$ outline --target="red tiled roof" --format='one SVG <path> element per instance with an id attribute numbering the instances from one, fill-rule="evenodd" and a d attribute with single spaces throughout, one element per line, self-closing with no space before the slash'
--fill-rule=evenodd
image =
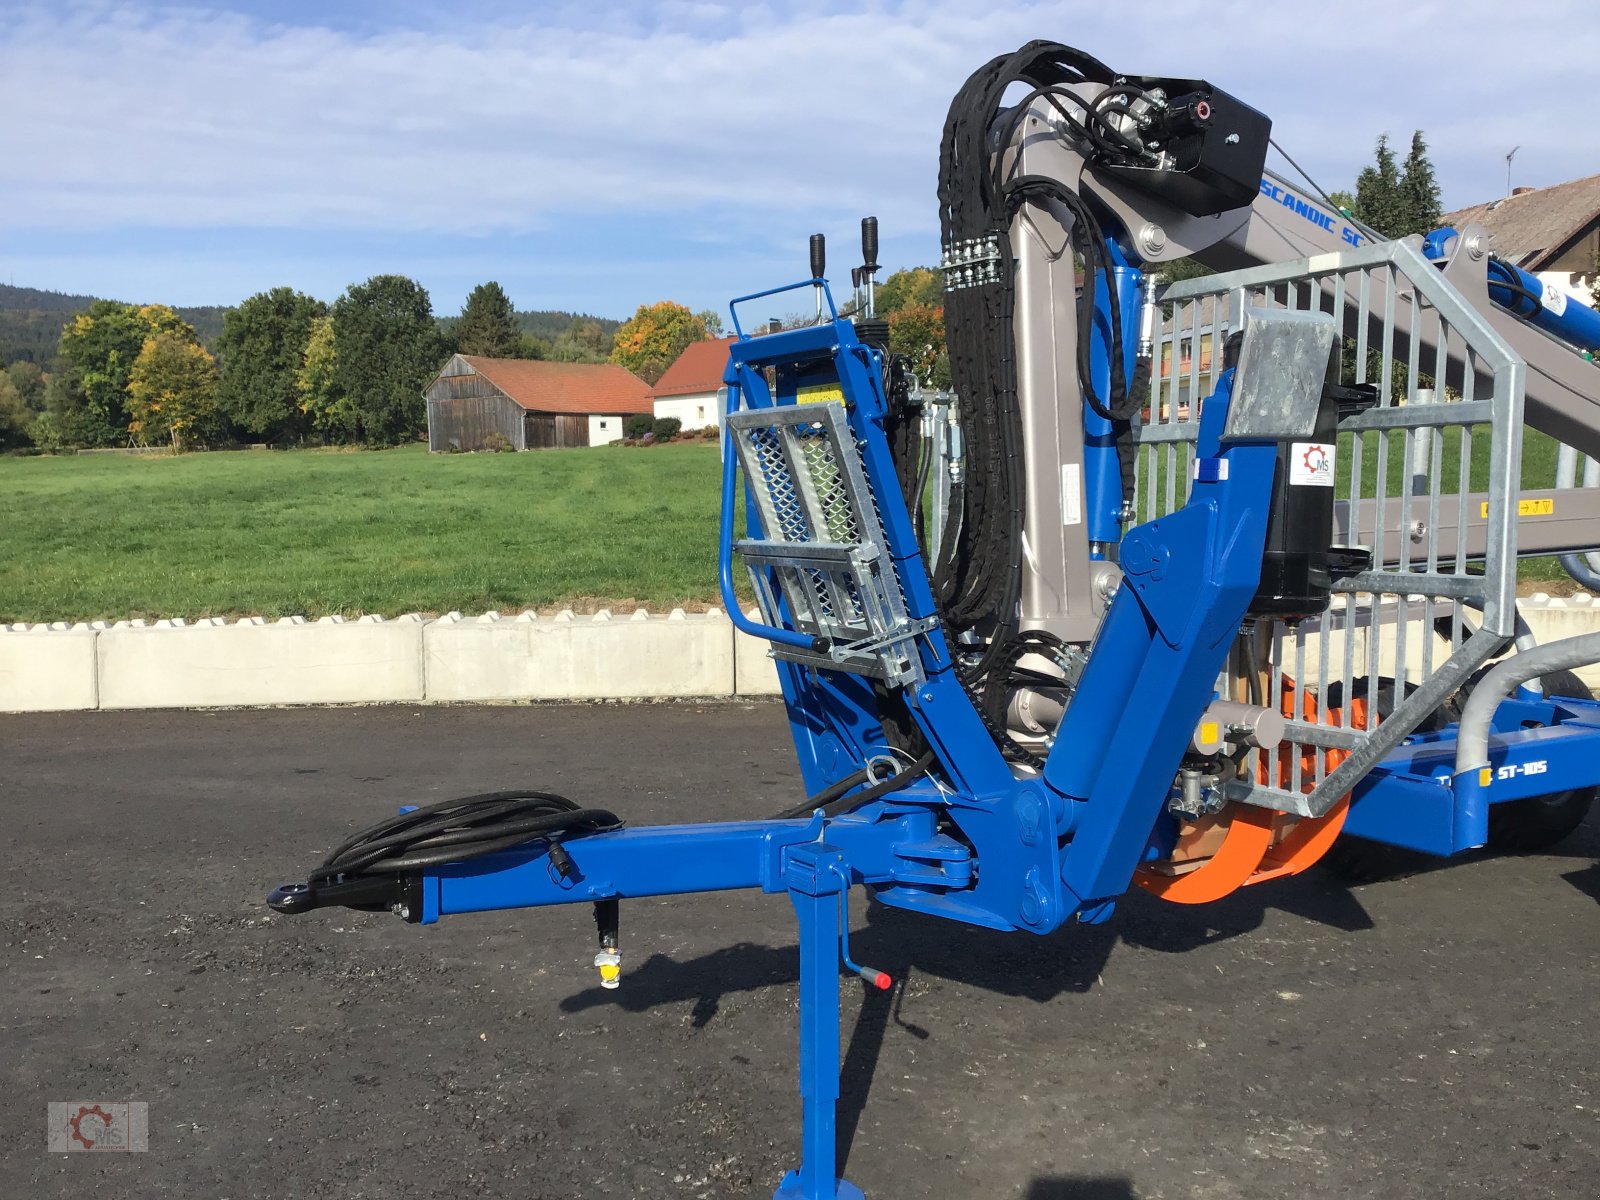
<path id="1" fill-rule="evenodd" d="M 663 374 L 653 389 L 653 396 L 660 397 L 716 391 L 723 386 L 723 375 L 728 359 L 728 348 L 734 339 L 728 337 L 691 343 Z"/>
<path id="2" fill-rule="evenodd" d="M 651 388 L 625 368 L 611 364 L 585 364 L 506 359 L 461 355 L 462 360 L 526 411 L 579 414 L 622 414 L 649 413 L 652 409 Z"/>

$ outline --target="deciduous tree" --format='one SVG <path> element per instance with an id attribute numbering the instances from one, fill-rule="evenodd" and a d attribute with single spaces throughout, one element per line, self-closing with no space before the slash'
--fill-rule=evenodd
<path id="1" fill-rule="evenodd" d="M 903 304 L 888 316 L 891 352 L 906 356 L 919 379 L 937 388 L 949 388 L 951 378 L 945 336 L 943 306 L 916 301 Z"/>
<path id="2" fill-rule="evenodd" d="M 874 300 L 876 312 L 881 316 L 888 316 L 911 304 L 942 308 L 943 300 L 942 273 L 932 268 L 916 267 L 893 272 L 875 290 Z"/>
<path id="3" fill-rule="evenodd" d="M 30 444 L 29 430 L 34 421 L 34 413 L 30 411 L 22 395 L 7 372 L 0 372 L 0 450 L 13 449 Z"/>
<path id="4" fill-rule="evenodd" d="M 534 334 L 526 332 L 519 332 L 515 357 L 528 360 L 543 360 L 552 358 L 552 346 L 548 341 Z"/>
<path id="5" fill-rule="evenodd" d="M 891 352 L 906 356 L 919 379 L 938 388 L 950 387 L 950 371 L 945 336 L 942 273 L 934 268 L 916 267 L 893 272 L 875 291 L 875 310 L 889 321 Z"/>
<path id="6" fill-rule="evenodd" d="M 617 330 L 609 360 L 624 367 L 653 385 L 687 346 L 708 336 L 704 321 L 686 307 L 673 301 L 662 301 L 652 305 L 641 305 L 633 316 Z"/>
<path id="7" fill-rule="evenodd" d="M 445 358 L 445 342 L 434 323 L 428 291 L 406 276 L 378 275 L 361 284 L 350 286 L 331 311 L 335 350 L 334 379 L 354 415 L 358 439 L 375 446 L 392 445 L 417 437 L 425 427 L 425 407 L 422 392 Z"/>
<path id="8" fill-rule="evenodd" d="M 298 406 L 310 429 L 325 441 L 342 441 L 356 437 L 358 422 L 338 384 L 336 373 L 337 356 L 331 316 L 322 316 L 312 322 L 301 364 L 296 373 L 295 384 Z"/>
<path id="9" fill-rule="evenodd" d="M 138 306 L 97 300 L 86 313 L 78 314 L 63 327 L 59 351 L 67 367 L 66 394 L 82 412 L 62 411 L 66 423 L 72 425 L 81 444 L 103 445 L 115 443 L 126 435 L 128 426 L 129 380 L 133 366 L 147 340 L 162 333 L 174 333 L 196 342 L 194 330 L 165 305 Z"/>
<path id="10" fill-rule="evenodd" d="M 6 373 L 25 407 L 35 414 L 42 412 L 45 406 L 46 380 L 42 370 L 37 364 L 30 361 L 16 361 L 7 368 Z"/>
<path id="11" fill-rule="evenodd" d="M 175 449 L 204 442 L 216 430 L 218 371 L 214 358 L 190 336 L 174 332 L 161 332 L 147 340 L 135 362 L 129 377 L 129 430 L 143 446 L 170 442 Z"/>
<path id="12" fill-rule="evenodd" d="M 512 303 L 498 282 L 491 281 L 474 287 L 464 306 L 455 330 L 458 353 L 501 358 L 519 357 L 520 335 Z"/>
<path id="13" fill-rule="evenodd" d="M 240 430 L 270 439 L 300 439 L 307 428 L 294 385 L 313 322 L 328 311 L 324 302 L 284 286 L 254 295 L 226 313 L 218 344 L 222 370 L 216 399 L 221 412 Z"/>
<path id="14" fill-rule="evenodd" d="M 579 317 L 573 320 L 557 338 L 551 348 L 549 356 L 553 361 L 569 362 L 597 363 L 606 361 L 613 344 L 598 321 Z"/>

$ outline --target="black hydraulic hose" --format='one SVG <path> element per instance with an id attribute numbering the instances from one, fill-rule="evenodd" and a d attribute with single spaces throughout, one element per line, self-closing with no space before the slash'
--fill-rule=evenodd
<path id="1" fill-rule="evenodd" d="M 1519 303 L 1505 305 L 1508 311 L 1521 319 L 1528 320 L 1538 315 L 1544 308 L 1543 297 L 1523 284 L 1511 266 L 1496 258 L 1490 258 L 1490 268 L 1498 268 L 1498 273 L 1490 270 L 1488 282 L 1491 288 L 1502 288 L 1513 295 L 1516 301 L 1525 301 L 1532 307 L 1524 313 Z"/>
<path id="2" fill-rule="evenodd" d="M 330 884 L 342 877 L 409 872 L 481 856 L 536 841 L 555 842 L 561 837 L 606 831 L 621 827 L 622 821 L 608 810 L 582 808 L 564 796 L 536 791 L 501 791 L 445 801 L 390 818 L 364 830 L 334 849 L 307 881 L 314 887 Z"/>
<path id="3" fill-rule="evenodd" d="M 933 439 L 924 438 L 919 441 L 918 467 L 913 490 L 914 503 L 912 509 L 914 533 L 925 563 L 931 576 L 933 568 L 926 536 L 924 494 L 931 472 L 934 453 Z"/>
<path id="4" fill-rule="evenodd" d="M 803 819 L 820 809 L 827 816 L 837 815 L 841 812 L 857 808 L 908 786 L 918 778 L 926 774 L 936 761 L 936 753 L 931 748 L 909 765 L 888 778 L 857 791 L 850 790 L 872 778 L 871 768 L 865 768 L 839 781 L 808 799 L 802 804 L 777 815 L 774 819 Z"/>
<path id="5" fill-rule="evenodd" d="M 799 809 L 787 811 L 805 814 L 820 808 L 824 808 L 857 786 L 870 781 L 874 777 L 871 768 L 864 767 L 809 797 Z"/>

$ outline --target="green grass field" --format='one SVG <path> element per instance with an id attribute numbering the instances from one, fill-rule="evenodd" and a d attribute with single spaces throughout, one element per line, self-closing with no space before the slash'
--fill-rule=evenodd
<path id="1" fill-rule="evenodd" d="M 718 602 L 715 576 L 720 464 L 715 443 L 692 442 L 644 449 L 610 447 L 529 454 L 430 455 L 420 446 L 380 452 L 322 451 L 193 454 L 177 457 L 0 458 L 0 622 L 215 616 L 438 613 L 640 603 L 656 611 Z M 1529 486 L 1547 486 L 1553 471 L 1553 443 L 1530 434 L 1524 463 Z M 1524 581 L 1565 579 L 1554 558 L 1524 562 Z M 1388 464 L 1391 495 L 1401 487 L 1400 462 L 1394 455 Z M 1458 452 L 1444 446 L 1445 479 L 1453 479 Z M 1369 449 L 1362 472 L 1369 475 L 1377 458 Z M 1485 455 L 1488 438 L 1481 438 L 1472 459 Z"/>
<path id="2" fill-rule="evenodd" d="M 648 448 L 600 448 L 528 454 L 430 455 L 420 446 L 380 452 L 316 451 L 193 454 L 177 457 L 0 458 L 0 622 L 253 614 L 266 616 L 504 610 L 633 599 L 655 610 L 715 600 L 720 458 L 715 443 L 686 443 Z"/>

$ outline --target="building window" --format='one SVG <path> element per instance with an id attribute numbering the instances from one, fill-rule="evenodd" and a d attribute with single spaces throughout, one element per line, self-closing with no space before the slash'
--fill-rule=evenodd
<path id="1" fill-rule="evenodd" d="M 601 420 L 599 423 L 599 430 L 606 430 L 608 427 L 608 422 L 605 420 Z"/>
<path id="2" fill-rule="evenodd" d="M 705 405 L 697 405 L 697 419 L 703 422 L 706 416 Z"/>

